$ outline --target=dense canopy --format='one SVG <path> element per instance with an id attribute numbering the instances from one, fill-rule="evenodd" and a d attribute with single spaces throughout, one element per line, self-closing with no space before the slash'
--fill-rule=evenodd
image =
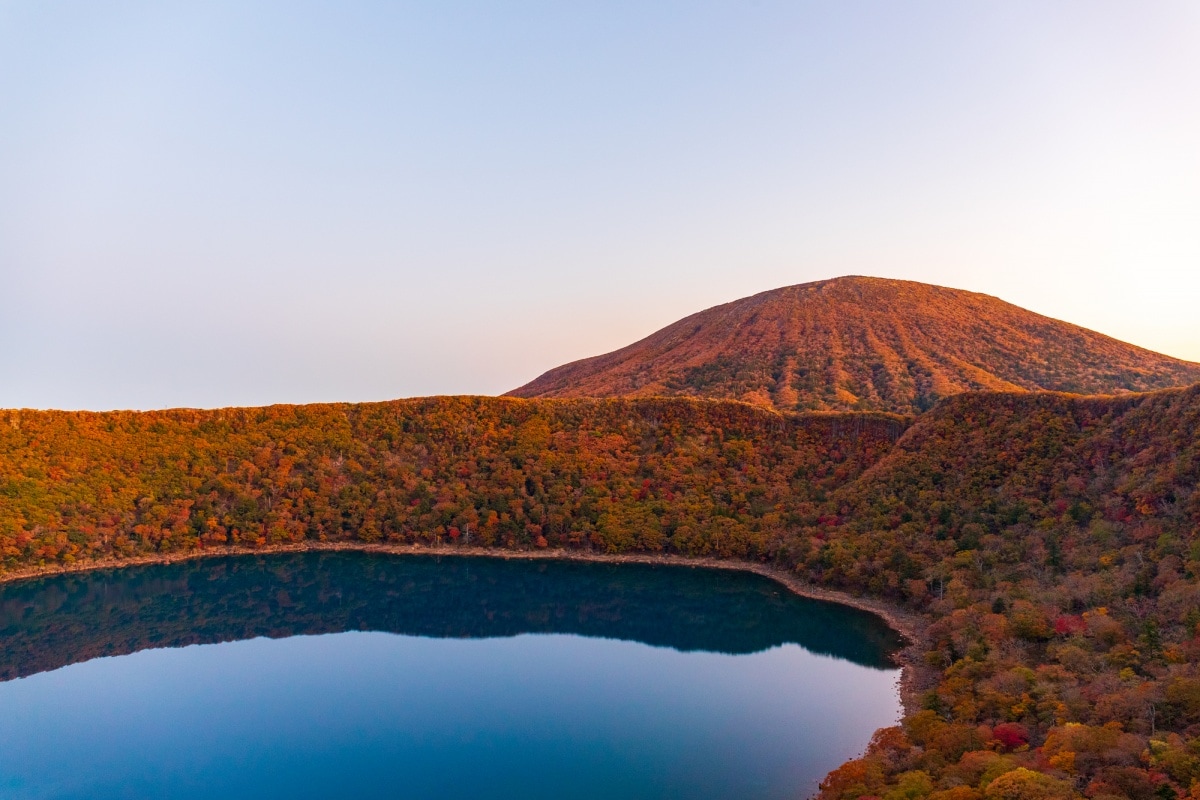
<path id="1" fill-rule="evenodd" d="M 0 551 L 5 571 L 212 549 L 332 541 L 712 555 L 768 562 L 823 585 L 901 603 L 930 622 L 918 672 L 921 705 L 899 727 L 879 732 L 867 754 L 832 773 L 822 789 L 827 798 L 1177 797 L 1200 791 L 1200 387 L 1103 398 L 1046 393 L 970 393 L 947 399 L 916 419 L 883 414 L 785 414 L 741 403 L 679 399 L 544 400 L 443 398 L 385 403 L 137 413 L 0 411 Z"/>

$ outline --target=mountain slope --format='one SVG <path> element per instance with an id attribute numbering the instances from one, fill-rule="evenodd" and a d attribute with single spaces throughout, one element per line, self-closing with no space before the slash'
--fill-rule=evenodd
<path id="1" fill-rule="evenodd" d="M 1200 365 L 1158 354 L 1077 326 L 1035 314 L 987 295 L 905 281 L 860 277 L 846 277 L 772 290 L 693 314 L 621 350 L 557 367 L 509 394 L 520 397 L 549 397 L 686 395 L 741 400 L 785 410 L 880 410 L 904 413 L 922 412 L 940 397 L 971 390 L 1050 390 L 1086 394 L 1110 394 L 1173 387 L 1200 381 Z"/>
<path id="2" fill-rule="evenodd" d="M 864 756 L 839 768 L 822 783 L 821 800 L 914 796 L 968 800 L 1011 797 L 1122 798 L 1192 797 L 1185 788 L 1200 782 L 1200 605 L 1200 384 L 1186 388 L 1114 397 L 1083 397 L 1054 393 L 968 392 L 941 402 L 914 422 L 879 461 L 833 494 L 817 524 L 801 530 L 789 548 L 813 583 L 884 596 L 901 597 L 930 614 L 921 663 L 931 666 L 919 711 L 875 739 Z M 928 785 L 948 791 L 910 792 L 913 775 L 928 776 Z"/>
<path id="3" fill-rule="evenodd" d="M 0 569 L 196 551 L 227 545 L 259 547 L 315 540 L 492 546 L 662 550 L 711 556 L 766 557 L 792 520 L 809 518 L 820 499 L 879 460 L 906 428 L 907 420 L 886 414 L 784 415 L 740 403 L 683 399 L 523 400 L 500 398 L 443 397 L 376 403 L 138 412 L 0 411 Z"/>

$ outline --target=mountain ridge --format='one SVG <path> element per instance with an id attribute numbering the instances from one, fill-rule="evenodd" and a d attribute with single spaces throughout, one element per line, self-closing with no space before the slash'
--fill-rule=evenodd
<path id="1" fill-rule="evenodd" d="M 622 349 L 564 364 L 507 393 L 517 397 L 691 396 L 741 400 L 782 410 L 874 410 L 905 414 L 924 412 L 940 398 L 968 391 L 1059 391 L 1091 395 L 1149 391 L 1200 382 L 1200 365 L 1169 357 L 1072 324 L 1043 316 L 985 294 L 913 282 L 855 275 L 772 289 L 692 314 Z"/>

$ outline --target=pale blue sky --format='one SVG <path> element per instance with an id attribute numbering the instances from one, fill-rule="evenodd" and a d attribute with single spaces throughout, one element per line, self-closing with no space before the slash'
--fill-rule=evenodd
<path id="1" fill-rule="evenodd" d="M 1200 8 L 1196 2 L 753 2 L 707 3 L 77 2 L 0 0 L 0 407 L 137 408 L 375 399 L 428 394 L 504 392 L 557 364 L 620 347 L 690 312 L 769 288 L 846 274 L 900 277 L 980 291 L 1180 357 L 1200 360 Z"/>

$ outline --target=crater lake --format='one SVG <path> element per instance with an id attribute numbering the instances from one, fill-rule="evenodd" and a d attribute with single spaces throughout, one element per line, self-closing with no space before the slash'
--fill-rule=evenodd
<path id="1" fill-rule="evenodd" d="M 894 654 L 903 642 L 880 618 L 858 609 L 796 596 L 778 583 L 754 574 L 692 567 L 562 561 L 312 552 L 224 557 L 67 574 L 0 585 L 0 798 L 546 798 L 793 798 L 809 796 L 827 772 L 863 750 L 875 729 L 895 723 L 900 711 Z"/>

